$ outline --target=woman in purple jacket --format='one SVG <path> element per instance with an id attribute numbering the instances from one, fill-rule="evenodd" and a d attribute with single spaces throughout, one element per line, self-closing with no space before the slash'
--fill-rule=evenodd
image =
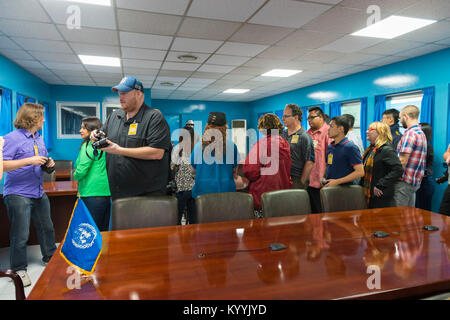
<path id="1" fill-rule="evenodd" d="M 6 172 L 4 185 L 3 196 L 11 226 L 10 231 L 10 268 L 21 276 L 24 287 L 32 284 L 27 272 L 27 242 L 29 237 L 30 219 L 33 218 L 39 241 L 44 264 L 49 261 L 56 249 L 53 225 L 50 214 L 50 206 L 48 198 L 43 189 L 43 170 L 55 166 L 54 161 L 48 155 L 43 139 L 38 131 L 42 129 L 44 121 L 43 106 L 35 103 L 26 103 L 18 110 L 14 125 L 17 129 L 4 137 L 3 159 L 4 171 Z"/>

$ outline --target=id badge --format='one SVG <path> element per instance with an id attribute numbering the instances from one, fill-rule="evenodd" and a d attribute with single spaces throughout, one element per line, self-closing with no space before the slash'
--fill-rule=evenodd
<path id="1" fill-rule="evenodd" d="M 137 131 L 138 124 L 137 123 L 133 123 L 131 124 L 130 125 L 128 135 L 136 135 Z"/>
<path id="2" fill-rule="evenodd" d="M 35 156 L 39 156 L 39 153 L 37 145 L 34 145 L 34 152 Z"/>
<path id="3" fill-rule="evenodd" d="M 333 155 L 331 152 L 328 156 L 328 159 L 327 164 L 332 165 L 333 163 Z"/>
<path id="4" fill-rule="evenodd" d="M 298 135 L 294 135 L 292 138 L 291 143 L 296 144 L 298 141 L 299 136 Z"/>

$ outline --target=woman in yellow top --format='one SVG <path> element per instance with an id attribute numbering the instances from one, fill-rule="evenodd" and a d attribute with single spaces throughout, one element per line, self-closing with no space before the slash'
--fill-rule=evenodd
<path id="1" fill-rule="evenodd" d="M 96 129 L 100 129 L 102 125 L 101 121 L 95 117 L 87 117 L 82 119 L 80 132 L 81 136 L 84 140 L 81 145 L 80 152 L 76 161 L 75 166 L 74 179 L 79 181 L 78 190 L 80 197 L 86 205 L 90 212 L 100 231 L 107 231 L 109 227 L 111 202 L 109 184 L 107 176 L 105 154 L 100 150 L 94 150 L 92 143 L 89 138 L 92 131 Z"/>

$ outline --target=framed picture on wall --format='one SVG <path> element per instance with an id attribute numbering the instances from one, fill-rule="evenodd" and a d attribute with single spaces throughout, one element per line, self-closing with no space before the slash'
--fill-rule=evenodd
<path id="1" fill-rule="evenodd" d="M 80 135 L 79 131 L 81 127 L 81 120 L 86 117 L 91 116 L 95 116 L 100 118 L 100 102 L 56 102 L 57 112 L 57 139 L 80 139 Z"/>

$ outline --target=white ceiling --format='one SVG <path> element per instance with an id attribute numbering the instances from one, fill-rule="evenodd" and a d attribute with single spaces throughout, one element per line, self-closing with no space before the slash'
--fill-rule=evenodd
<path id="1" fill-rule="evenodd" d="M 377 67 L 450 47 L 450 0 L 196 0 L 112 0 L 113 7 L 97 6 L 57 0 L 0 0 L 0 53 L 12 60 L 50 84 L 98 86 L 114 86 L 126 74 L 133 74 L 143 81 L 145 87 L 152 88 L 152 99 L 178 99 L 232 101 L 250 101 Z M 350 34 L 366 26 L 369 15 L 366 11 L 370 5 L 379 5 L 382 19 L 393 14 L 439 20 L 435 24 L 391 40 L 355 37 Z M 113 56 L 122 58 L 122 67 L 84 66 L 78 58 L 77 54 Z M 274 68 L 290 68 L 304 70 L 300 74 L 287 78 L 268 78 L 259 76 Z M 66 11 L 70 5 L 79 6 L 81 15 L 81 29 L 71 30 L 65 25 L 71 14 Z M 245 94 L 231 95 L 221 93 L 228 88 L 252 89 Z M 177 59 L 182 54 L 196 55 L 198 59 L 190 63 Z M 171 87 L 162 86 L 163 81 L 174 83 Z"/>

